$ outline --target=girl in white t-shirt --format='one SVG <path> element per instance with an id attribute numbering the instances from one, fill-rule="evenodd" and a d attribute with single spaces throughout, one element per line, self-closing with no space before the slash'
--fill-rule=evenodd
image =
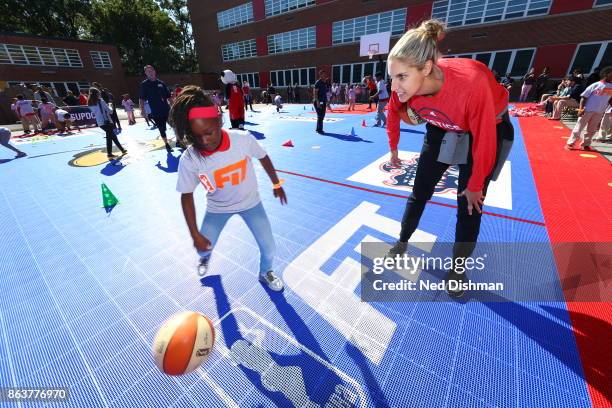
<path id="1" fill-rule="evenodd" d="M 170 113 L 170 122 L 177 136 L 190 144 L 179 160 L 177 189 L 181 194 L 181 202 L 183 213 L 195 247 L 200 257 L 198 272 L 201 276 L 206 274 L 211 254 L 219 236 L 228 220 L 235 214 L 240 215 L 254 236 L 258 244 L 260 252 L 259 280 L 273 291 L 283 290 L 283 281 L 271 270 L 275 253 L 275 244 L 270 224 L 259 195 L 257 182 L 251 158 L 258 158 L 273 184 L 273 195 L 280 199 L 281 204 L 287 204 L 286 196 L 271 160 L 256 139 L 247 131 L 222 129 L 223 121 L 218 108 L 199 86 L 187 86 L 176 99 Z M 207 208 L 200 230 L 197 226 L 193 192 L 201 183 L 207 192 Z"/>
<path id="2" fill-rule="evenodd" d="M 348 99 L 348 111 L 355 110 L 356 92 L 354 88 L 354 85 L 351 84 L 348 89 L 347 93 Z"/>
<path id="3" fill-rule="evenodd" d="M 134 109 L 135 105 L 128 94 L 124 94 L 123 96 L 122 105 L 123 106 L 128 118 L 128 121 L 129 125 L 133 125 L 137 122 L 135 120 Z"/>

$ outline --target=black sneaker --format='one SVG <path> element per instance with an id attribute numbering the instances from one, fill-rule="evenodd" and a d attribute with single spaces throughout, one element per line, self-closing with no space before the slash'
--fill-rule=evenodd
<path id="1" fill-rule="evenodd" d="M 201 258 L 198 265 L 197 269 L 199 277 L 200 276 L 205 276 L 207 272 L 209 262 L 209 258 Z"/>
<path id="2" fill-rule="evenodd" d="M 386 255 L 387 258 L 393 258 L 397 255 L 402 255 L 406 252 L 408 244 L 409 243 L 405 242 L 397 241 L 393 247 L 391 247 Z"/>
<path id="3" fill-rule="evenodd" d="M 165 147 L 168 153 L 172 153 L 172 149 L 170 145 L 168 144 L 166 144 Z"/>
<path id="4" fill-rule="evenodd" d="M 459 274 L 451 270 L 447 274 L 445 278 L 445 289 L 448 295 L 452 298 L 457 299 L 462 297 L 466 293 L 461 287 L 468 279 L 465 272 L 461 274 Z"/>

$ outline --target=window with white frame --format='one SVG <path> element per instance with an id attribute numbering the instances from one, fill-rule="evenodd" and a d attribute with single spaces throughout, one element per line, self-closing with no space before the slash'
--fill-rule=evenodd
<path id="1" fill-rule="evenodd" d="M 592 72 L 594 68 L 600 67 L 604 67 L 612 65 L 612 39 L 611 41 L 592 43 L 587 43 L 579 44 L 576 51 L 568 72 L 569 75 L 574 69 L 579 68 L 583 74 L 588 74 Z"/>
<path id="2" fill-rule="evenodd" d="M 610 5 L 612 5 L 612 0 L 595 0 L 594 7 Z"/>
<path id="3" fill-rule="evenodd" d="M 86 92 L 89 88 L 89 83 L 85 82 L 48 82 L 26 81 L 18 81 L 12 80 L 6 82 L 10 86 L 23 86 L 28 85 L 43 86 L 51 90 L 51 95 L 58 97 L 65 97 L 68 90 L 72 91 L 75 96 L 78 96 L 80 90 L 85 90 Z"/>
<path id="4" fill-rule="evenodd" d="M 552 0 L 436 0 L 433 5 L 432 16 L 434 18 L 446 22 L 449 27 L 476 24 L 498 21 L 508 19 L 526 17 L 536 15 L 548 14 Z"/>
<path id="5" fill-rule="evenodd" d="M 306 28 L 270 35 L 268 37 L 268 53 L 272 54 L 288 52 L 305 49 L 316 48 L 316 31 L 314 26 Z"/>
<path id="6" fill-rule="evenodd" d="M 344 84 L 350 84 L 361 83 L 364 77 L 368 75 L 374 77 L 377 72 L 379 72 L 383 74 L 385 81 L 387 78 L 386 65 L 386 61 L 372 61 L 370 62 L 361 62 L 357 63 L 336 65 L 332 66 L 332 82 Z"/>
<path id="7" fill-rule="evenodd" d="M 252 2 L 250 2 L 222 11 L 217 13 L 218 29 L 221 30 L 233 27 L 242 25 L 254 21 L 253 9 Z"/>
<path id="8" fill-rule="evenodd" d="M 259 88 L 260 86 L 259 77 L 259 73 L 255 72 L 251 73 L 247 73 L 237 74 L 237 78 L 239 82 L 244 83 L 244 82 L 248 82 L 250 87 L 253 88 Z"/>
<path id="9" fill-rule="evenodd" d="M 357 42 L 362 35 L 386 32 L 391 32 L 392 36 L 401 34 L 405 31 L 406 21 L 406 9 L 404 8 L 385 12 L 334 22 L 332 26 L 332 43 L 335 44 Z"/>
<path id="10" fill-rule="evenodd" d="M 100 51 L 90 51 L 90 54 L 95 68 L 104 68 L 108 69 L 112 68 L 111 59 L 110 60 L 110 55 L 108 52 Z"/>
<path id="11" fill-rule="evenodd" d="M 83 65 L 78 51 L 74 49 L 52 48 L 0 43 L 0 64 L 30 65 L 51 66 L 76 67 L 82 67 Z"/>
<path id="12" fill-rule="evenodd" d="M 444 56 L 450 58 L 456 57 L 465 58 L 469 58 L 477 60 L 488 66 L 492 71 L 496 71 L 499 75 L 504 76 L 508 73 L 513 77 L 522 77 L 527 74 L 532 65 L 533 60 L 535 53 L 535 48 L 530 48 L 526 49 L 504 50 L 489 51 L 476 53 L 470 53 Z"/>
<path id="13" fill-rule="evenodd" d="M 270 76 L 271 82 L 273 86 L 280 86 L 280 87 L 292 85 L 306 86 L 310 84 L 314 84 L 317 79 L 316 76 L 316 71 L 315 67 L 308 67 L 306 68 L 298 68 L 292 69 L 271 71 Z"/>
<path id="14" fill-rule="evenodd" d="M 265 9 L 266 17 L 285 13 L 305 7 L 310 6 L 315 4 L 316 0 L 265 0 Z"/>
<path id="15" fill-rule="evenodd" d="M 250 39 L 248 40 L 222 45 L 222 56 L 224 61 L 227 61 L 243 59 L 253 57 L 257 55 L 256 43 L 256 39 Z"/>

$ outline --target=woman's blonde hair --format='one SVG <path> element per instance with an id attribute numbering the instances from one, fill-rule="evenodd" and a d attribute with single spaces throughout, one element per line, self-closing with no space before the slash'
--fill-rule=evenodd
<path id="1" fill-rule="evenodd" d="M 432 60 L 434 64 L 440 56 L 437 45 L 444 37 L 445 27 L 443 23 L 437 20 L 428 20 L 423 22 L 416 28 L 408 30 L 399 40 L 391 50 L 387 59 L 395 59 L 404 61 L 417 68 L 422 69 L 427 61 Z"/>

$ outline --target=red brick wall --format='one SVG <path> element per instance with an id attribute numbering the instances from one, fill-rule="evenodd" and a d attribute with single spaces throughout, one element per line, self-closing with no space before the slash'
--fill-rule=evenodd
<path id="1" fill-rule="evenodd" d="M 320 24 L 316 26 L 316 47 L 320 48 L 321 47 L 326 47 L 332 45 L 332 22 L 328 23 Z"/>
<path id="2" fill-rule="evenodd" d="M 576 44 L 570 44 L 566 45 L 558 45 L 538 47 L 534 58 L 533 65 L 538 73 L 545 67 L 549 67 L 550 76 L 553 78 L 561 78 L 566 75 L 576 48 Z"/>
<path id="3" fill-rule="evenodd" d="M 114 45 L 83 41 L 75 41 L 41 37 L 13 35 L 0 35 L 0 43 L 72 49 L 76 49 L 79 53 L 83 66 L 82 68 L 70 67 L 1 64 L 0 65 L 0 78 L 5 81 L 46 82 L 99 82 L 116 94 L 121 94 L 127 90 L 123 69 L 117 49 Z M 112 69 L 106 69 L 94 68 L 90 53 L 92 51 L 105 51 L 110 54 Z"/>
<path id="4" fill-rule="evenodd" d="M 423 21 L 431 18 L 433 5 L 433 2 L 432 2 L 408 6 L 407 11 L 407 18 L 406 29 L 408 29 L 419 25 Z"/>
<path id="5" fill-rule="evenodd" d="M 183 87 L 187 85 L 198 85 L 208 90 L 221 89 L 222 85 L 219 79 L 219 75 L 211 73 L 206 74 L 198 73 L 194 73 L 192 74 L 160 74 L 158 78 L 164 82 L 171 89 L 177 84 Z M 127 87 L 131 97 L 136 103 L 138 96 L 140 83 L 146 78 L 143 76 L 131 76 L 126 78 Z"/>
<path id="6" fill-rule="evenodd" d="M 591 9 L 594 3 L 594 0 L 553 0 L 550 11 L 550 14 L 555 14 L 571 12 Z"/>

